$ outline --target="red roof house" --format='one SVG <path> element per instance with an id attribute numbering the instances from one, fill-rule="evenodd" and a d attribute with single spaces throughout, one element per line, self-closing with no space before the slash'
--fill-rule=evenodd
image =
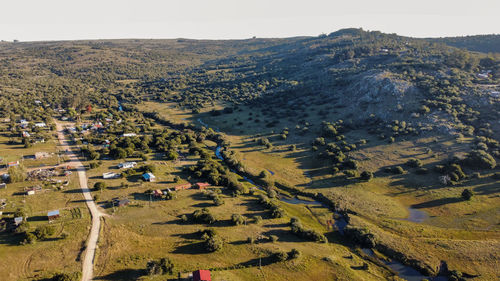
<path id="1" fill-rule="evenodd" d="M 196 185 L 197 185 L 199 189 L 204 189 L 210 186 L 210 184 L 205 182 L 197 182 Z"/>
<path id="2" fill-rule="evenodd" d="M 198 270 L 193 272 L 193 281 L 211 281 L 211 277 L 210 272 L 209 270 Z"/>

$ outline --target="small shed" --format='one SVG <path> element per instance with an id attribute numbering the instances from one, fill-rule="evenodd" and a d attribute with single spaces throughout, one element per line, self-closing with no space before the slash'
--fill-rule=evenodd
<path id="1" fill-rule="evenodd" d="M 211 281 L 211 275 L 209 270 L 198 270 L 193 272 L 193 281 Z"/>
<path id="2" fill-rule="evenodd" d="M 49 211 L 47 214 L 48 220 L 51 221 L 56 219 L 60 217 L 60 213 L 59 210 L 52 210 L 54 211 Z"/>
<path id="3" fill-rule="evenodd" d="M 7 184 L 5 183 L 0 183 L 0 189 L 6 189 L 7 188 Z"/>
<path id="4" fill-rule="evenodd" d="M 150 182 L 154 182 L 156 180 L 156 176 L 155 178 L 154 174 L 150 173 L 146 173 L 142 175 L 143 179 L 146 181 Z"/>
<path id="5" fill-rule="evenodd" d="M 26 191 L 26 195 L 35 195 L 35 190 L 33 189 L 28 190 Z"/>

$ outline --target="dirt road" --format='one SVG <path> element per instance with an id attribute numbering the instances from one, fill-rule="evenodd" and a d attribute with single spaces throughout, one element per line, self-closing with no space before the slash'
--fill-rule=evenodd
<path id="1" fill-rule="evenodd" d="M 100 217 L 105 215 L 99 211 L 93 199 L 87 184 L 87 176 L 85 170 L 85 168 L 76 155 L 71 149 L 69 142 L 64 135 L 64 128 L 62 123 L 56 122 L 57 134 L 61 147 L 66 153 L 70 160 L 68 165 L 75 167 L 78 174 L 81 189 L 88 208 L 92 217 L 92 224 L 90 233 L 88 238 L 82 266 L 82 281 L 87 281 L 92 280 L 93 276 L 94 258 L 97 245 L 100 227 Z"/>

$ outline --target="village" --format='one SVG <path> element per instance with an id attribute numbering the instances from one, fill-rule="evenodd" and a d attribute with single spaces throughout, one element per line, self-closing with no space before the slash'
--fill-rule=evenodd
<path id="1" fill-rule="evenodd" d="M 26 236 L 18 242 L 22 244 L 31 244 L 38 240 L 44 240 L 53 233 L 53 227 L 62 226 L 73 223 L 86 224 L 82 218 L 90 216 L 83 213 L 83 201 L 77 199 L 80 195 L 77 191 L 79 186 L 74 165 L 68 157 L 68 153 L 76 153 L 81 157 L 88 173 L 89 184 L 92 188 L 93 198 L 100 209 L 112 215 L 116 212 L 116 208 L 139 204 L 137 200 L 151 203 L 160 200 L 171 200 L 177 198 L 179 192 L 190 190 L 202 191 L 213 186 L 206 182 L 192 179 L 188 180 L 179 177 L 183 172 L 171 174 L 177 165 L 196 164 L 195 160 L 186 159 L 185 153 L 180 153 L 170 165 L 165 161 L 152 161 L 136 152 L 130 154 L 102 157 L 92 155 L 95 151 L 104 152 L 114 148 L 119 141 L 137 139 L 139 135 L 134 132 L 124 132 L 117 135 L 106 133 L 109 127 L 120 125 L 123 119 L 113 119 L 111 113 L 100 121 L 90 120 L 92 109 L 89 105 L 86 110 L 87 116 L 85 121 L 77 120 L 65 115 L 66 110 L 56 110 L 60 115 L 57 122 L 63 122 L 66 136 L 74 146 L 71 151 L 60 149 L 52 119 L 42 122 L 29 122 L 25 119 L 5 119 L 0 126 L 0 131 L 7 140 L 2 144 L 5 148 L 14 147 L 24 152 L 12 152 L 8 149 L 1 149 L 0 162 L 0 233 L 20 233 L 26 230 Z M 211 280 L 210 270 L 199 270 L 183 274 L 185 280 Z M 55 204 L 53 198 L 61 196 L 65 197 L 69 194 L 74 199 L 66 202 L 78 202 L 77 206 Z M 106 139 L 96 144 L 92 137 L 103 135 L 114 141 Z M 128 193 L 134 187 L 140 187 L 143 195 L 136 192 Z M 70 235 L 63 230 L 60 239 L 64 239 Z M 49 205 L 41 202 L 47 198 L 51 198 Z M 33 232 L 29 232 L 33 227 L 37 229 Z M 43 231 L 50 234 L 39 235 Z M 121 107 L 117 114 L 123 113 Z M 33 200 L 38 203 L 30 205 Z"/>

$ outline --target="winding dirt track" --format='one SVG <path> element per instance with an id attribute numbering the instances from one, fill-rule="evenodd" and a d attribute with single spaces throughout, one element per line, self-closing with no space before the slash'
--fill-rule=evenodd
<path id="1" fill-rule="evenodd" d="M 98 239 L 101 221 L 100 222 L 100 217 L 105 215 L 99 211 L 93 199 L 87 184 L 87 177 L 84 166 L 80 161 L 75 153 L 71 150 L 70 145 L 64 134 L 64 128 L 62 124 L 56 121 L 57 134 L 61 147 L 69 158 L 70 165 L 74 167 L 77 171 L 81 190 L 92 217 L 92 224 L 90 233 L 87 240 L 87 244 L 82 266 L 82 281 L 87 281 L 92 280 L 93 276 L 94 260 Z"/>

